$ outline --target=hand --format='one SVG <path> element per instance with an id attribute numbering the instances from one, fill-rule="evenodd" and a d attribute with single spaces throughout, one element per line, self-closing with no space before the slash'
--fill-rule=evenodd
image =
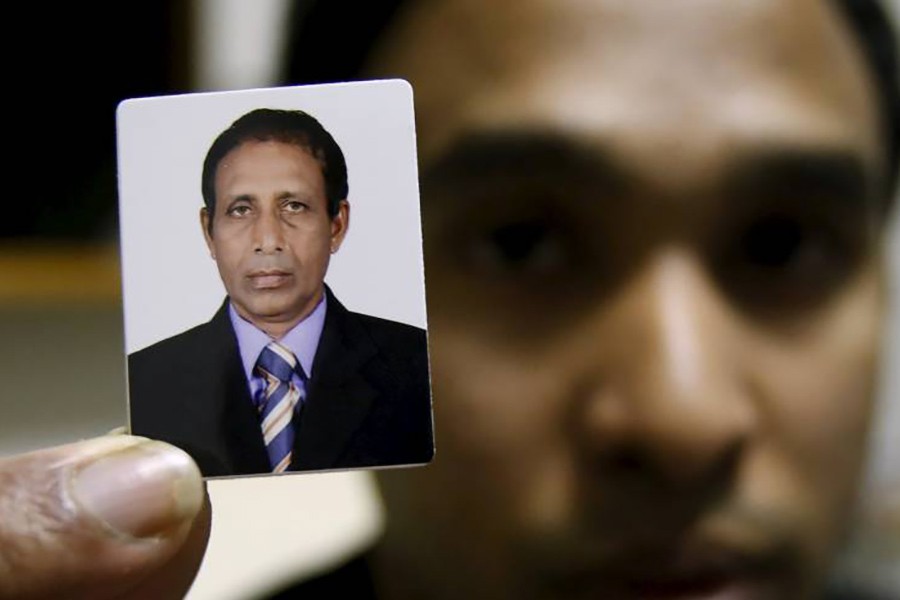
<path id="1" fill-rule="evenodd" d="M 188 455 L 169 445 L 132 436 L 117 435 L 0 459 L 0 598 L 32 599 L 53 598 L 182 598 L 196 575 L 208 540 L 210 524 L 209 500 L 200 472 Z"/>

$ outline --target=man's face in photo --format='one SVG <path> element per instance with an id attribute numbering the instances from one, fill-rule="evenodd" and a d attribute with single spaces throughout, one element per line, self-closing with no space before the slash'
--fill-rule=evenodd
<path id="1" fill-rule="evenodd" d="M 885 161 L 871 76 L 843 17 L 823 1 L 697 2 L 510 0 L 443 0 L 413 4 L 399 19 L 370 66 L 371 75 L 405 75 L 416 88 L 438 456 L 428 469 L 381 474 L 380 481 L 389 512 L 382 556 L 386 565 L 405 565 L 406 585 L 450 598 L 806 598 L 820 585 L 847 526 L 864 452 L 883 309 L 881 179 Z"/>
<path id="2" fill-rule="evenodd" d="M 201 213 L 201 222 L 208 247 L 217 264 L 222 281 L 238 314 L 271 335 L 278 337 L 304 318 L 315 308 L 323 293 L 323 283 L 331 253 L 337 251 L 346 232 L 349 214 L 348 203 L 341 201 L 338 212 L 333 218 L 329 215 L 321 164 L 306 150 L 298 145 L 274 141 L 246 141 L 230 151 L 219 163 L 215 177 L 215 215 L 209 215 L 205 208 Z"/>

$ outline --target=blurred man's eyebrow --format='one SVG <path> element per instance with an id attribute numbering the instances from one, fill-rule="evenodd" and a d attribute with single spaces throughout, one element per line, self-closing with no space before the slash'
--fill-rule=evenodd
<path id="1" fill-rule="evenodd" d="M 758 151 L 740 160 L 725 177 L 725 194 L 731 197 L 746 198 L 768 195 L 783 199 L 800 194 L 805 196 L 850 203 L 861 207 L 874 207 L 877 193 L 876 182 L 871 169 L 859 154 L 846 149 L 832 148 L 773 147 Z"/>
<path id="2" fill-rule="evenodd" d="M 584 182 L 601 185 L 608 191 L 625 193 L 640 185 L 640 175 L 636 170 L 616 159 L 614 148 L 604 146 L 602 140 L 587 141 L 563 132 L 535 129 L 504 129 L 489 131 L 471 131 L 458 136 L 437 159 L 423 168 L 423 187 L 431 186 L 460 188 L 474 182 L 505 177 L 538 178 L 545 176 L 564 178 L 570 183 Z M 797 195 L 837 201 L 862 208 L 874 206 L 877 189 L 872 169 L 858 152 L 839 146 L 820 146 L 775 141 L 747 148 L 735 155 L 733 163 L 724 168 L 718 193 L 727 198 L 754 200 L 769 196 L 782 200 Z"/>
<path id="3" fill-rule="evenodd" d="M 563 134 L 539 130 L 524 129 L 520 130 L 475 131 L 459 136 L 431 165 L 426 165 L 423 171 L 424 184 L 458 185 L 483 178 L 507 176 L 513 174 L 519 176 L 538 177 L 543 174 L 563 175 L 569 178 L 582 178 L 615 189 L 624 188 L 629 180 L 628 173 L 617 164 L 603 149 Z"/>

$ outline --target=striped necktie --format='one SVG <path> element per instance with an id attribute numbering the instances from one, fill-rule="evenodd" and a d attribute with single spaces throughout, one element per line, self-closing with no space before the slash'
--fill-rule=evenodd
<path id="1" fill-rule="evenodd" d="M 263 349 L 257 361 L 255 369 L 257 374 L 262 377 L 266 384 L 262 396 L 257 402 L 263 436 L 273 473 L 280 473 L 286 470 L 291 462 L 294 439 L 294 429 L 291 421 L 297 406 L 301 407 L 305 396 L 305 389 L 294 384 L 292 374 L 297 373 L 304 385 L 307 379 L 297 359 L 289 349 L 274 340 Z"/>

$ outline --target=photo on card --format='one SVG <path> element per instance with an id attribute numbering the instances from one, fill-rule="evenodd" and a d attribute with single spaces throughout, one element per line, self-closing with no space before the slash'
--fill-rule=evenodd
<path id="1" fill-rule="evenodd" d="M 133 99 L 120 104 L 117 114 L 120 233 L 130 429 L 133 434 L 170 442 L 189 453 L 208 477 L 416 465 L 429 462 L 434 452 L 426 329 L 425 292 L 412 88 L 403 80 L 361 82 Z"/>

